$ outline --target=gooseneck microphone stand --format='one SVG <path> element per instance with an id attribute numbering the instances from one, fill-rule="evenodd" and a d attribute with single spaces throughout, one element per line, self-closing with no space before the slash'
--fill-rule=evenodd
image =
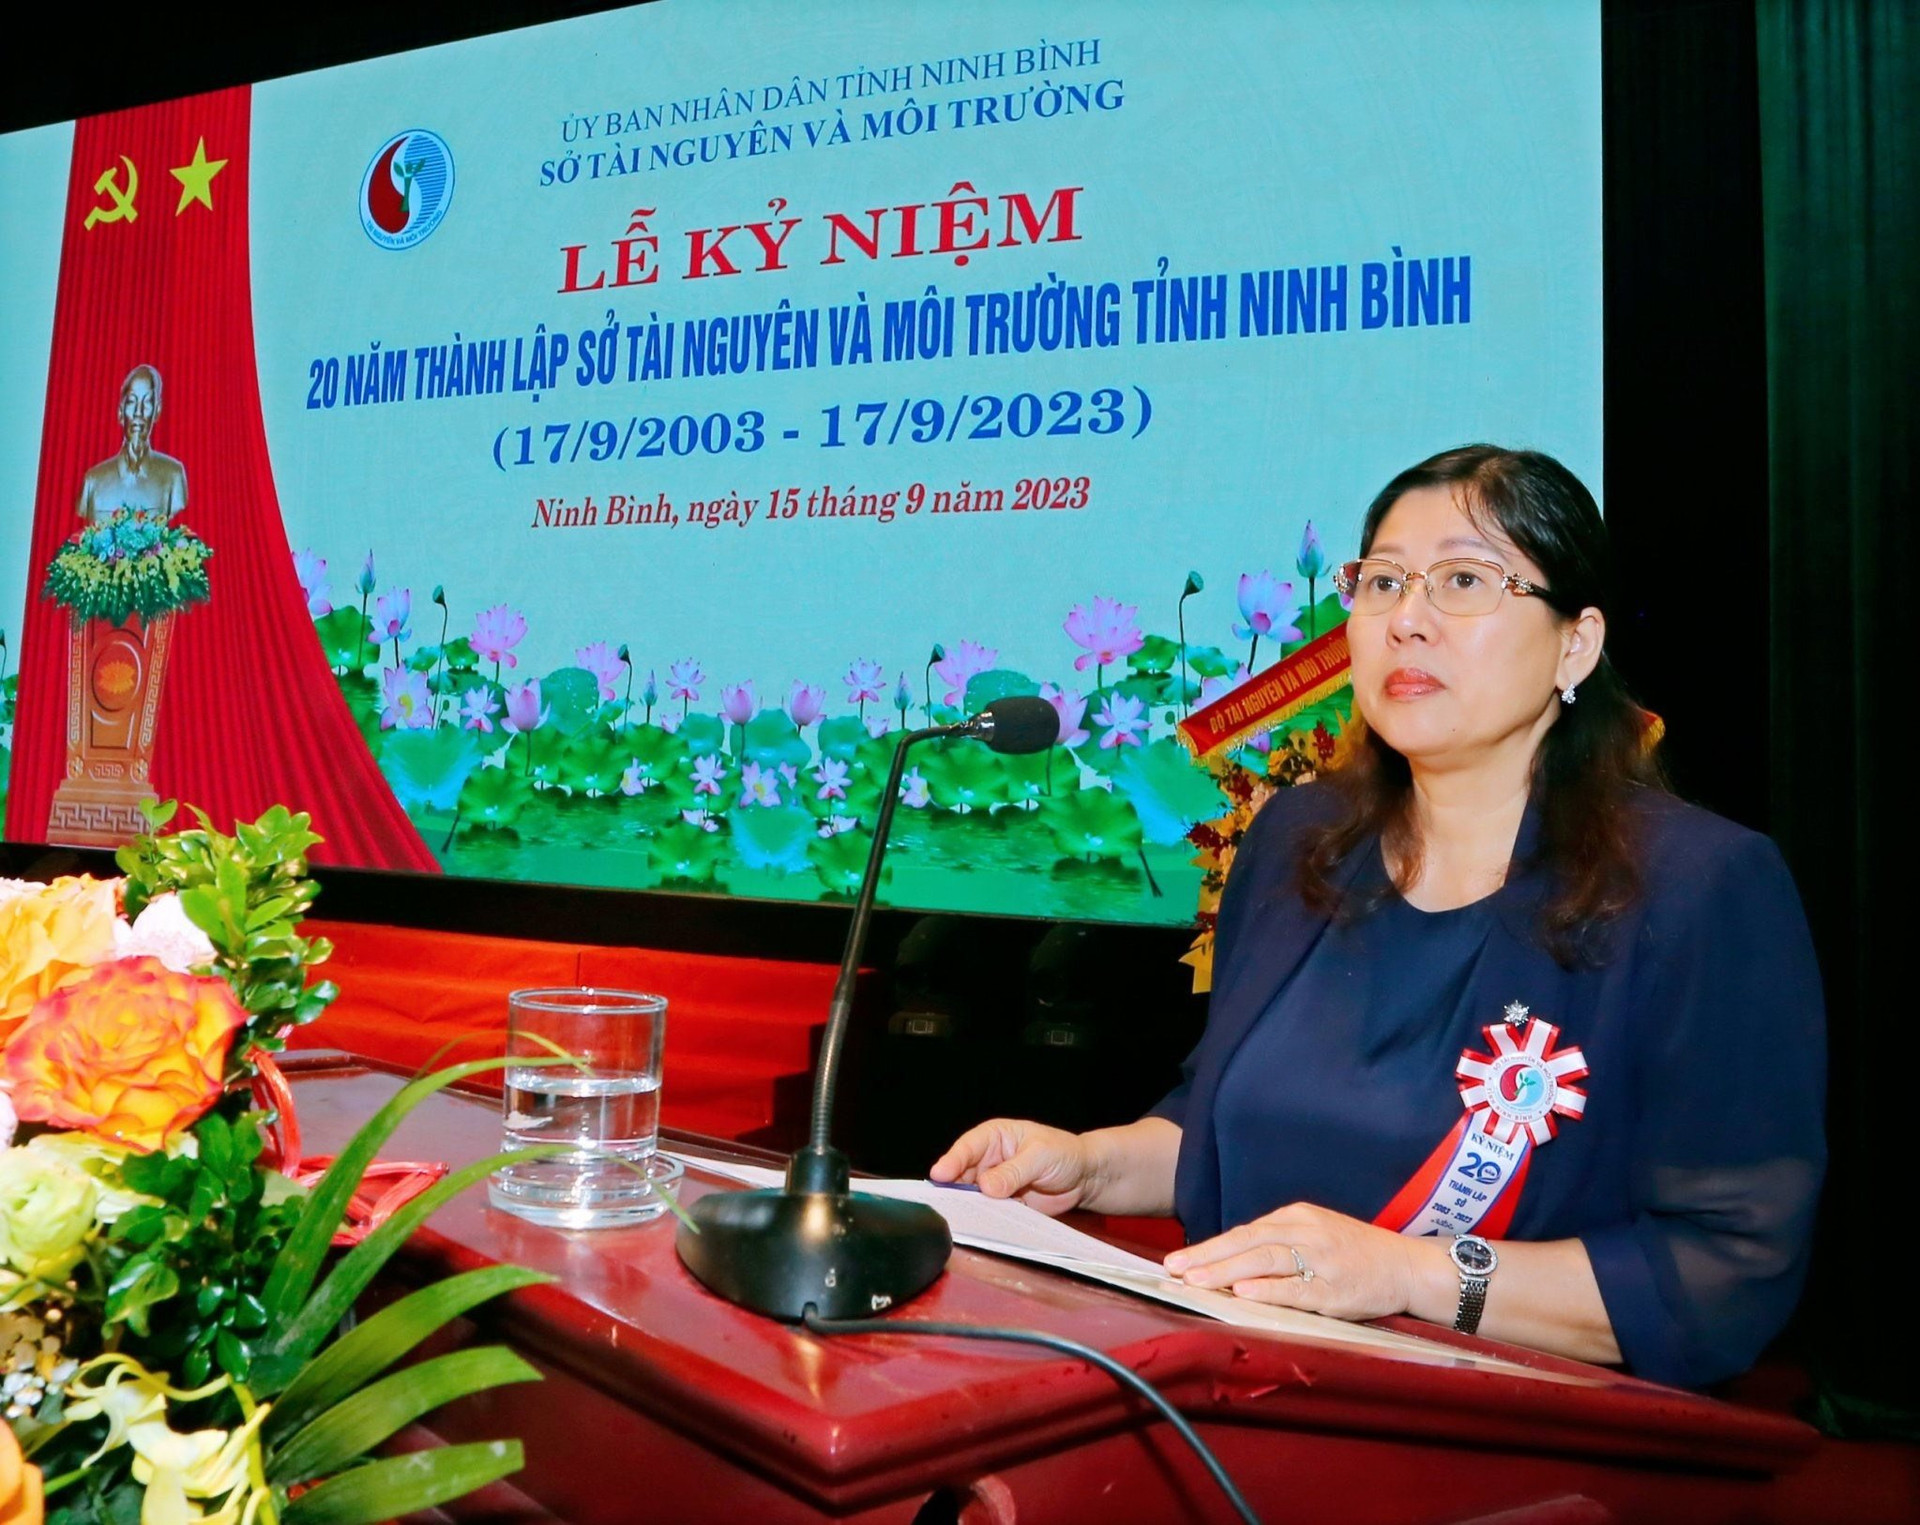
<path id="1" fill-rule="evenodd" d="M 1058 738 L 1058 714 L 1045 699 L 1017 697 L 998 700 L 969 721 L 907 732 L 896 746 L 836 983 L 816 1073 L 809 1143 L 791 1156 L 784 1189 L 709 1192 L 691 1205 L 677 1232 L 676 1251 L 694 1277 L 733 1304 L 786 1321 L 800 1322 L 809 1310 L 826 1319 L 871 1317 L 917 1294 L 938 1278 L 951 1255 L 952 1241 L 944 1219 L 930 1207 L 851 1191 L 849 1162 L 829 1141 L 836 1085 L 882 863 L 909 747 L 931 738 L 976 739 L 1004 753 L 1038 752 Z"/>

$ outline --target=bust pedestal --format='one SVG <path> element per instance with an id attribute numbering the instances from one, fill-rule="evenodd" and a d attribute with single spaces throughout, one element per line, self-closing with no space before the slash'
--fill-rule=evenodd
<path id="1" fill-rule="evenodd" d="M 158 798 L 149 781 L 152 743 L 174 616 L 166 613 L 148 621 L 132 614 L 122 626 L 102 619 L 70 621 L 66 775 L 54 794 L 47 830 L 49 842 L 72 846 L 117 847 L 146 828 L 139 807 Z"/>

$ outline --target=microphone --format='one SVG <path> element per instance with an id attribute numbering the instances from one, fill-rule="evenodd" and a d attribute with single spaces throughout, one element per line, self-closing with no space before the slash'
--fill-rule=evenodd
<path id="1" fill-rule="evenodd" d="M 790 1158 L 785 1188 L 709 1193 L 688 1207 L 676 1233 L 676 1252 L 693 1276 L 728 1302 L 786 1321 L 800 1322 L 810 1310 L 826 1319 L 871 1317 L 917 1294 L 939 1277 L 952 1253 L 952 1240 L 944 1219 L 929 1206 L 852 1192 L 849 1162 L 829 1141 L 835 1089 L 884 854 L 909 748 L 934 738 L 980 740 L 997 752 L 1015 754 L 1043 751 L 1059 738 L 1058 714 L 1045 698 L 1015 696 L 996 700 L 967 721 L 906 732 L 896 746 L 832 999 L 816 1073 L 809 1143 Z"/>

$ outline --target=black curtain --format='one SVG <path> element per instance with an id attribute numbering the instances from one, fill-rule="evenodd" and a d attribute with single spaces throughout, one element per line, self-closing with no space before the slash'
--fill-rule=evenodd
<path id="1" fill-rule="evenodd" d="M 1920 385 L 1920 8 L 1910 0 L 1758 0 L 1756 18 L 1763 185 L 1771 500 L 1772 825 L 1798 876 L 1823 960 L 1830 1006 L 1832 1159 L 1823 1239 L 1810 1302 L 1821 1423 L 1841 1433 L 1920 1436 L 1920 1329 L 1912 1313 L 1915 1264 L 1905 1241 L 1920 1164 L 1920 1132 L 1907 1088 L 1920 1070 L 1920 1010 L 1900 952 L 1913 902 L 1912 754 L 1897 737 L 1912 734 L 1918 630 L 1912 586 L 1916 500 L 1915 394 Z"/>
<path id="2" fill-rule="evenodd" d="M 1768 695 L 1764 647 L 1768 621 L 1765 339 L 1753 0 L 1605 0 L 1602 10 L 1605 273 L 1605 509 L 1614 550 L 1616 581 L 1608 650 L 1636 696 L 1669 723 L 1663 754 L 1679 793 L 1749 826 L 1767 828 Z"/>

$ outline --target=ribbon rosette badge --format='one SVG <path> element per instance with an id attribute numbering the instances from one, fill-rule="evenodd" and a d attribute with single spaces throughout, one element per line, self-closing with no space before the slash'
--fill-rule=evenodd
<path id="1" fill-rule="evenodd" d="M 1517 1030 L 1499 1022 L 1484 1029 L 1491 1053 L 1464 1052 L 1456 1067 L 1463 1104 L 1472 1115 L 1471 1126 L 1504 1143 L 1515 1143 L 1524 1131 L 1533 1144 L 1544 1144 L 1556 1136 L 1556 1117 L 1578 1118 L 1584 1114 L 1586 1092 L 1574 1084 L 1589 1074 L 1580 1048 L 1555 1049 L 1560 1030 L 1535 1016 Z"/>

